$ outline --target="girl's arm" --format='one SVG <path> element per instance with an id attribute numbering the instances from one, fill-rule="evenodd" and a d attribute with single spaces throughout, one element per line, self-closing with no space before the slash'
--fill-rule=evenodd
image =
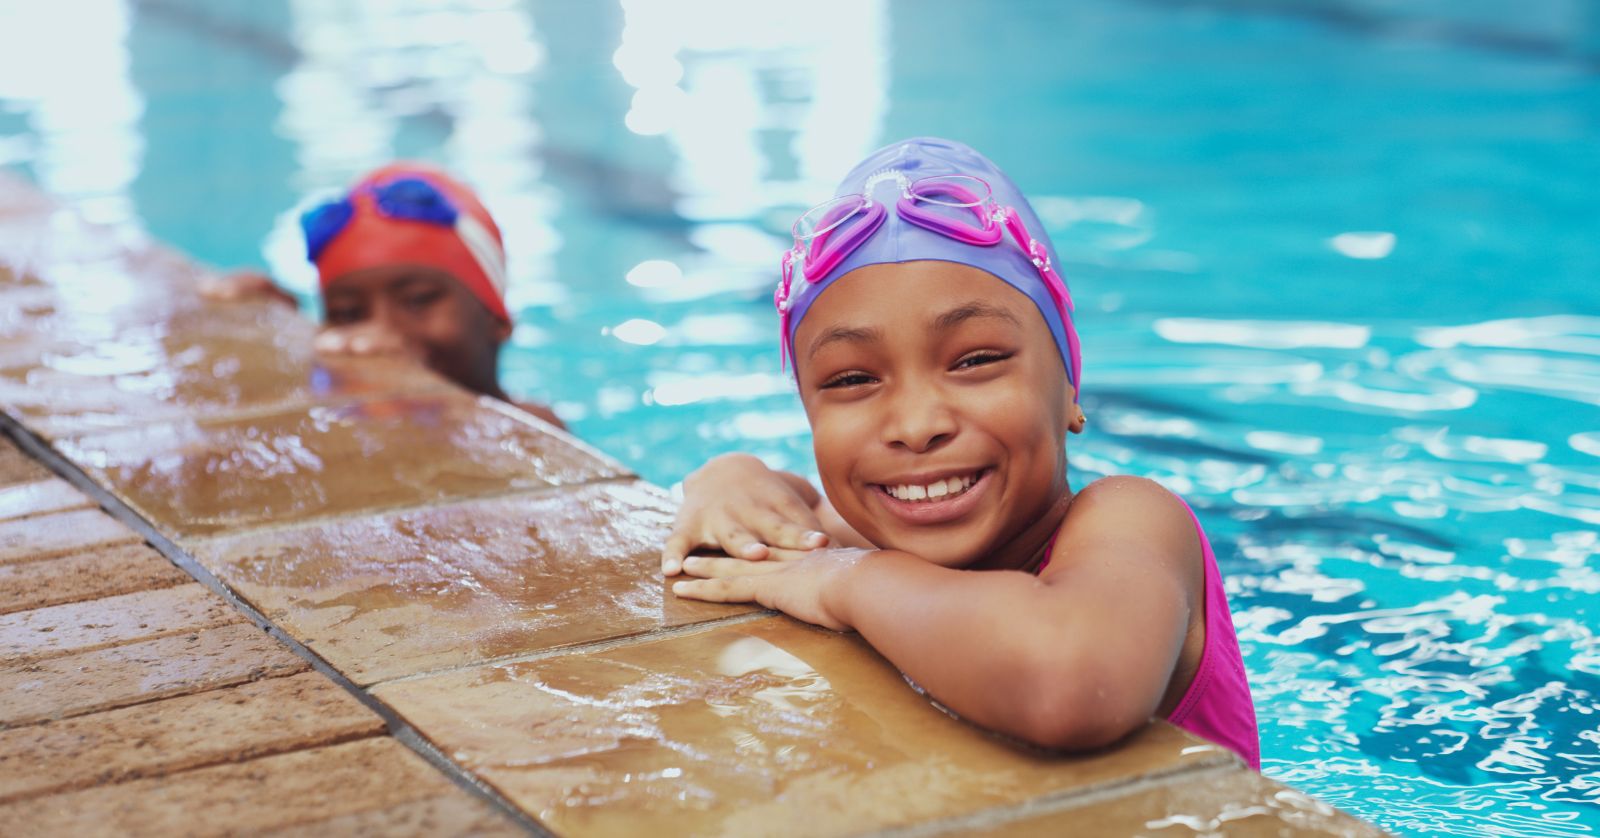
<path id="1" fill-rule="evenodd" d="M 952 571 L 899 551 L 824 551 L 813 560 L 775 565 L 746 562 L 744 569 L 692 559 L 687 571 L 715 570 L 716 579 L 677 584 L 678 592 L 705 599 L 754 600 L 817 624 L 855 629 L 884 656 L 951 710 L 975 723 L 1045 747 L 1086 750 L 1108 744 L 1135 730 L 1157 711 L 1176 668 L 1203 583 L 1201 553 L 1192 522 L 1178 500 L 1156 484 L 1135 478 L 1110 478 L 1079 492 L 1046 572 L 1039 578 L 1018 571 Z"/>

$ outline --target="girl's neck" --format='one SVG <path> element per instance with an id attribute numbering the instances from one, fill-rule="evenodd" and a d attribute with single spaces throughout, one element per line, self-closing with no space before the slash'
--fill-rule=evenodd
<path id="1" fill-rule="evenodd" d="M 976 570 L 1020 570 L 1033 572 L 1044 562 L 1053 543 L 1055 535 L 1065 518 L 1069 507 L 1075 495 L 1068 484 L 1064 480 L 1061 489 L 1045 511 L 1010 541 L 968 568 Z"/>

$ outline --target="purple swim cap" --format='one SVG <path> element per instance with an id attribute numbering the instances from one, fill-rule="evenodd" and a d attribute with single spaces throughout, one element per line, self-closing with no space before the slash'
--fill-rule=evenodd
<path id="1" fill-rule="evenodd" d="M 891 177 L 874 185 L 872 199 L 889 207 L 883 224 L 825 276 L 800 278 L 798 267 L 789 299 L 788 333 L 782 336 L 792 351 L 795 332 L 815 299 L 840 277 L 864 266 L 927 260 L 953 262 L 977 268 L 995 276 L 1030 298 L 1049 327 L 1072 385 L 1081 390 L 1076 335 L 1058 307 L 1042 275 L 1023 248 L 1005 239 L 995 246 L 972 245 L 923 228 L 900 217 L 894 209 L 896 185 Z M 975 150 L 955 141 L 923 136 L 902 141 L 876 151 L 857 164 L 839 185 L 835 197 L 861 194 L 872 177 L 890 170 L 902 172 L 908 180 L 945 175 L 972 175 L 989 183 L 995 204 L 1014 208 L 1026 229 L 1048 253 L 1050 264 L 1057 264 L 1056 254 L 1043 228 L 1024 195 L 997 166 Z"/>

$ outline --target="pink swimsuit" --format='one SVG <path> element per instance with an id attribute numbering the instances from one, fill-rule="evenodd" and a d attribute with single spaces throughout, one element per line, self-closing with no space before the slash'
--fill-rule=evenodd
<path id="1" fill-rule="evenodd" d="M 1211 545 L 1193 510 L 1184 502 L 1194 523 L 1203 549 L 1205 565 L 1205 637 L 1199 665 L 1189 686 L 1175 710 L 1167 717 L 1169 722 L 1198 736 L 1236 751 L 1254 770 L 1260 771 L 1259 740 L 1254 708 L 1224 587 Z M 1040 572 L 1050 563 L 1048 554 Z"/>

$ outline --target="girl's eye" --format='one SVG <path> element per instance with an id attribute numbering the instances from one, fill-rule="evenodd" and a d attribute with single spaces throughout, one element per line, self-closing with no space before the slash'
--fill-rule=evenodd
<path id="1" fill-rule="evenodd" d="M 415 294 L 409 295 L 404 299 L 404 303 L 409 309 L 418 310 L 428 307 L 443 297 L 443 292 L 438 290 L 432 290 Z"/>
<path id="2" fill-rule="evenodd" d="M 330 308 L 325 311 L 325 318 L 328 323 L 336 325 L 346 325 L 358 322 L 365 318 L 360 308 L 352 307 L 343 307 L 341 308 Z"/>
<path id="3" fill-rule="evenodd" d="M 969 369 L 1002 361 L 1012 357 L 1009 353 L 987 350 L 972 353 L 963 357 L 956 362 L 953 369 Z"/>
<path id="4" fill-rule="evenodd" d="M 859 372 L 845 372 L 837 375 L 829 379 L 821 385 L 819 389 L 832 389 L 853 387 L 868 384 L 873 380 L 869 375 Z"/>

